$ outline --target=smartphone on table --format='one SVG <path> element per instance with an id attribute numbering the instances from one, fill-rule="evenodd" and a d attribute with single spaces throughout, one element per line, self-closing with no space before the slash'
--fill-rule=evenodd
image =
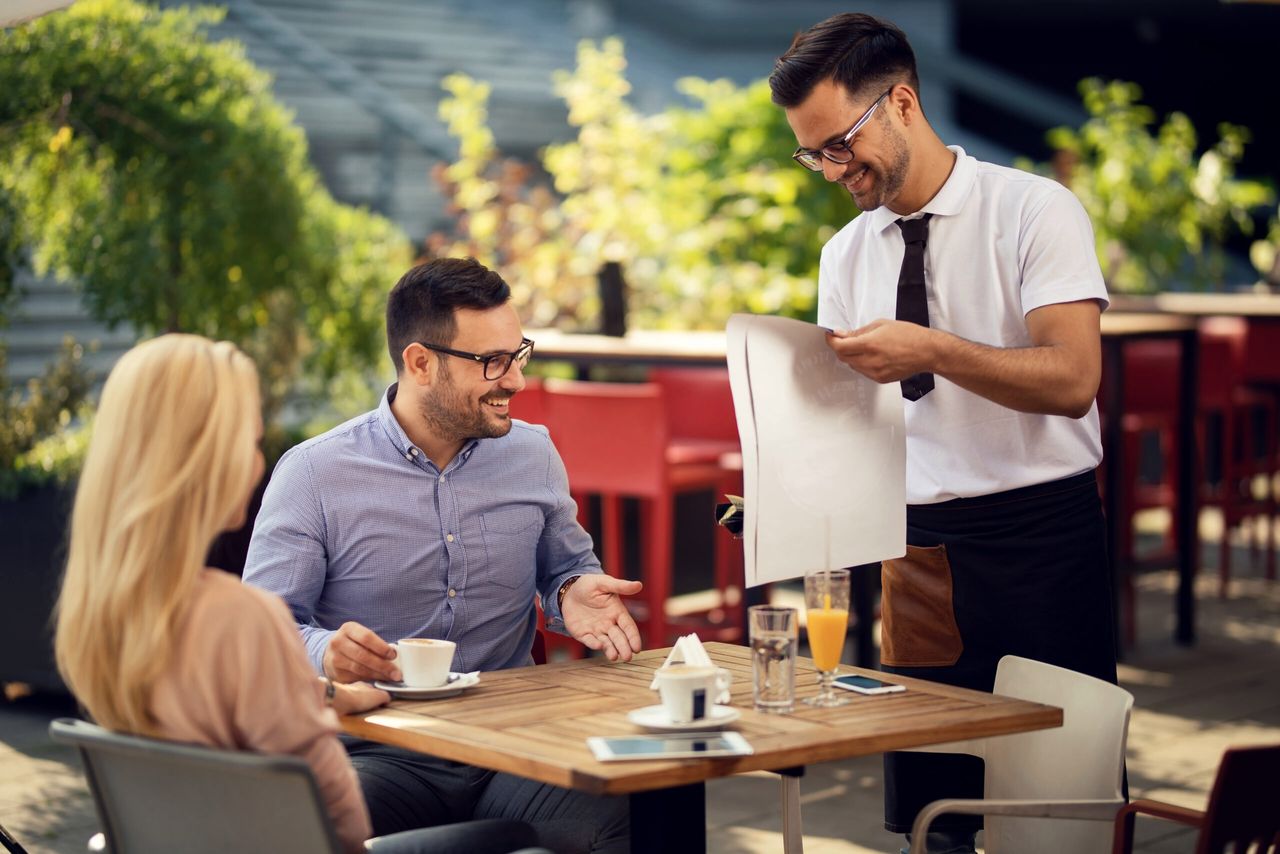
<path id="1" fill-rule="evenodd" d="M 836 677 L 833 686 L 862 694 L 873 695 L 901 692 L 906 690 L 904 685 L 887 682 L 876 678 L 853 674 L 847 674 Z"/>
<path id="2" fill-rule="evenodd" d="M 589 737 L 586 742 L 597 760 L 604 761 L 652 759 L 697 758 L 743 755 L 749 755 L 754 751 L 740 734 L 733 731 L 640 736 L 612 737 Z"/>

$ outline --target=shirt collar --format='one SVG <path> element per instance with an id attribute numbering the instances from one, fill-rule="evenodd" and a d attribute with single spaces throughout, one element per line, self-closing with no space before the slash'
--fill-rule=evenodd
<path id="1" fill-rule="evenodd" d="M 395 398 L 398 390 L 398 382 L 390 385 L 384 393 L 377 411 L 377 417 L 388 437 L 401 457 L 427 465 L 429 461 L 424 453 L 412 443 L 392 411 L 391 405 Z M 466 442 L 450 466 L 455 466 L 468 459 L 480 441 L 473 438 Z"/>
<path id="2" fill-rule="evenodd" d="M 931 200 L 915 213 L 904 216 L 897 214 L 884 205 L 863 215 L 871 218 L 870 223 L 873 232 L 880 233 L 902 218 L 911 219 L 927 213 L 937 216 L 947 216 L 959 214 L 976 180 L 977 172 L 977 162 L 975 158 L 968 156 L 960 146 L 947 146 L 948 150 L 956 154 L 956 160 L 948 179 Z"/>

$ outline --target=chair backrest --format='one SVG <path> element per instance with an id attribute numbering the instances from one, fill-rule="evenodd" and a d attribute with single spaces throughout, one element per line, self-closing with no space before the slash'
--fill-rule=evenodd
<path id="1" fill-rule="evenodd" d="M 1247 326 L 1244 317 L 1206 317 L 1199 322 L 1199 397 L 1201 406 L 1217 409 L 1225 408 L 1231 404 L 1233 392 L 1243 383 Z"/>
<path id="2" fill-rule="evenodd" d="M 114 733 L 83 721 L 59 718 L 49 725 L 52 740 L 79 748 L 109 852 L 181 851 L 187 854 L 296 851 L 341 853 L 341 848 L 308 765 L 301 758 L 219 750 Z"/>
<path id="3" fill-rule="evenodd" d="M 999 662 L 994 693 L 1063 708 L 1063 727 L 988 739 L 983 742 L 985 765 L 985 796 L 990 799 L 1120 799 L 1126 742 L 1133 696 L 1117 686 L 1074 671 L 1017 656 L 1006 656 Z M 1110 850 L 1112 825 L 1098 821 L 988 816 L 985 823 L 988 854 L 1035 851 L 1039 854 L 1072 854 Z"/>
<path id="4" fill-rule="evenodd" d="M 667 479 L 666 457 L 667 433 L 665 406 L 661 389 L 654 384 L 633 384 L 547 379 L 544 384 L 547 413 L 553 429 L 553 439 L 566 467 L 571 490 L 575 492 L 650 497 L 662 493 Z"/>
<path id="5" fill-rule="evenodd" d="M 689 439 L 718 440 L 737 443 L 739 438 L 728 369 L 715 367 L 700 368 L 660 368 L 649 371 L 649 380 L 662 388 L 666 403 L 669 432 L 671 439 Z"/>
<path id="6" fill-rule="evenodd" d="M 1222 854 L 1230 843 L 1234 852 L 1250 852 L 1252 843 L 1257 843 L 1259 852 L 1280 851 L 1280 753 L 1280 745 L 1262 747 L 1229 749 L 1225 752 L 1211 792 L 1195 854 Z"/>
<path id="7" fill-rule="evenodd" d="M 1177 410 L 1180 393 L 1180 345 L 1177 341 L 1162 339 L 1132 341 L 1123 349 L 1124 393 L 1124 408 L 1126 412 L 1140 414 L 1169 414 L 1171 418 Z"/>

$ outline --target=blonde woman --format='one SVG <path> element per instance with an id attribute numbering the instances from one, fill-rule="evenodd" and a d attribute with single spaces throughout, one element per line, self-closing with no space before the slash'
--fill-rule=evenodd
<path id="1" fill-rule="evenodd" d="M 231 344 L 189 335 L 165 335 L 138 345 L 119 361 L 105 384 L 73 510 L 68 566 L 57 610 L 56 656 L 59 668 L 74 693 L 99 724 L 113 730 L 212 746 L 302 756 L 311 766 L 343 847 L 360 852 L 370 831 L 368 812 L 352 768 L 337 738 L 337 713 L 357 713 L 388 702 L 388 694 L 362 683 L 336 684 L 316 680 L 287 609 L 280 600 L 203 563 L 215 535 L 244 524 L 249 495 L 263 474 L 258 379 L 253 363 Z M 509 850 L 531 843 L 532 829 L 515 822 L 484 822 L 395 835 L 370 846 L 377 851 Z"/>

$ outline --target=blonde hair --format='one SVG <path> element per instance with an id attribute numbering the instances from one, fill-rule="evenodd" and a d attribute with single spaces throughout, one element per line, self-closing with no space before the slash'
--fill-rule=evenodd
<path id="1" fill-rule="evenodd" d="M 259 423 L 258 377 L 252 361 L 231 344 L 191 335 L 170 334 L 139 344 L 120 359 L 105 383 L 74 505 L 67 569 L 58 605 L 55 649 L 59 670 L 77 697 L 103 727 L 153 735 L 155 724 L 149 710 L 150 690 L 169 663 L 180 619 L 216 534 L 235 521 L 253 484 Z"/>

